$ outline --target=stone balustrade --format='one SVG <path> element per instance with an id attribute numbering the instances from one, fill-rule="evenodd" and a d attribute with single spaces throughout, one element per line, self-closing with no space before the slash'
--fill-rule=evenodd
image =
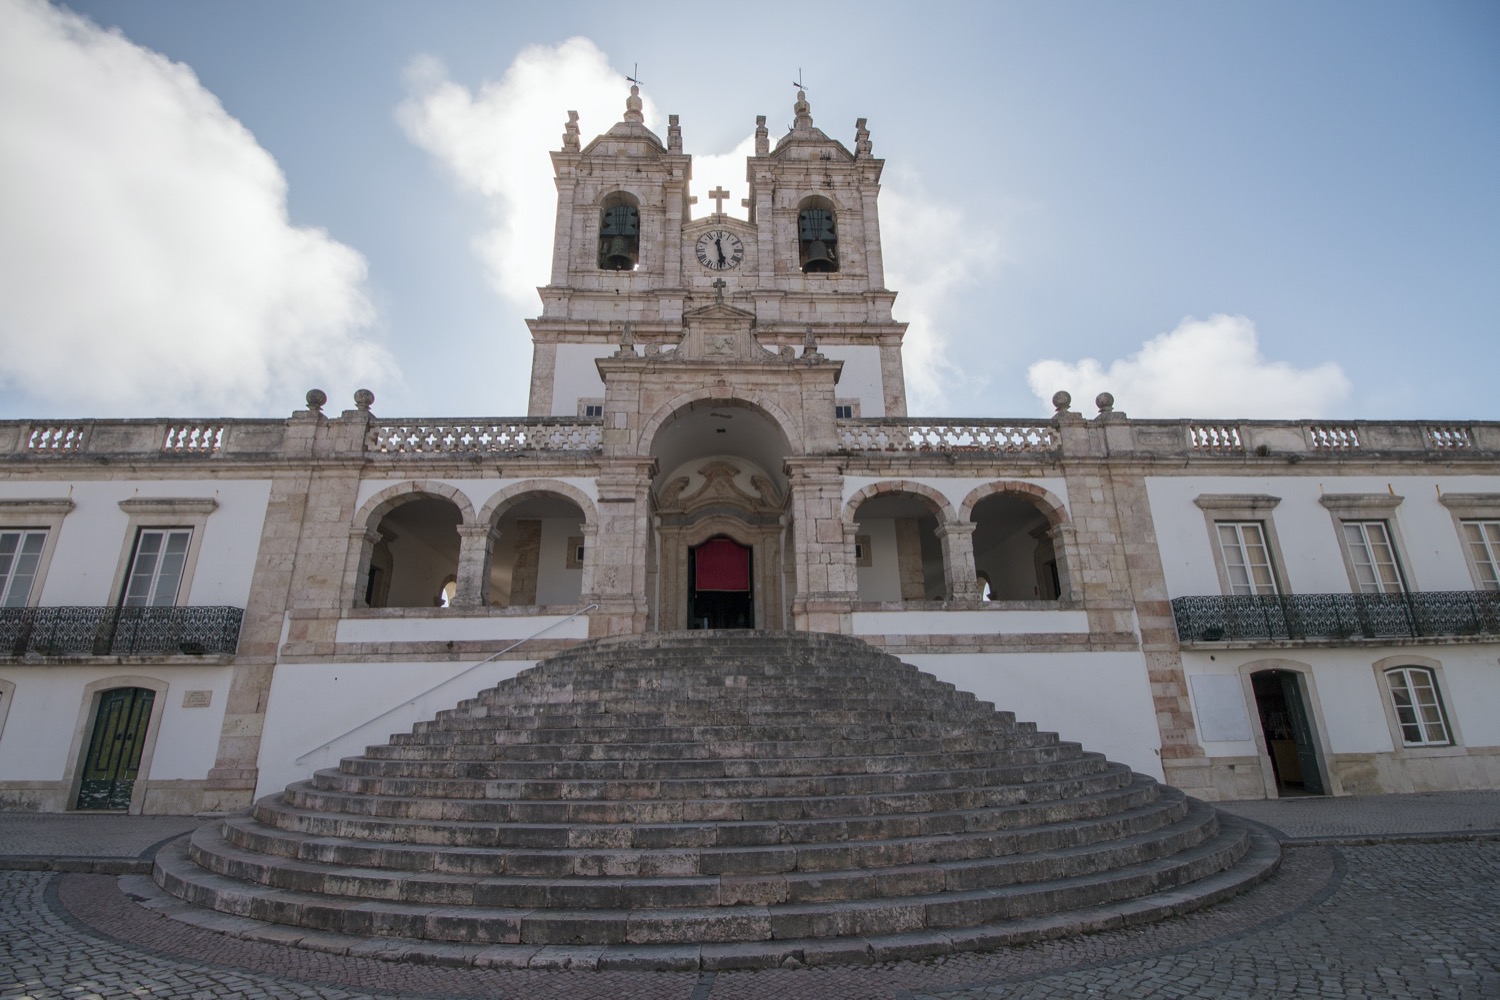
<path id="1" fill-rule="evenodd" d="M 1491 457 L 1500 450 L 1500 422 L 1133 420 L 1114 412 L 1092 420 L 1067 412 L 1057 419 L 851 418 L 836 421 L 837 453 L 932 455 L 975 460 L 998 457 L 1130 456 L 1242 461 L 1271 458 L 1350 460 L 1426 455 Z M 59 461 L 107 456 L 158 456 L 186 460 L 267 459 L 312 447 L 322 454 L 402 460 L 422 457 L 551 453 L 598 453 L 603 450 L 604 426 L 602 419 L 569 417 L 507 418 L 382 419 L 356 409 L 336 418 L 304 411 L 287 420 L 240 419 L 0 421 L 0 455 L 23 460 Z"/>

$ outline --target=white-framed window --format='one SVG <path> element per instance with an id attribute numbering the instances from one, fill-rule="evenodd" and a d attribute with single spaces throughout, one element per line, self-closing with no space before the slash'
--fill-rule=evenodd
<path id="1" fill-rule="evenodd" d="M 0 607 L 27 607 L 37 578 L 48 535 L 46 529 L 0 529 Z"/>
<path id="2" fill-rule="evenodd" d="M 1418 666 L 1402 666 L 1385 670 L 1384 675 L 1403 745 L 1410 747 L 1447 746 L 1454 743 L 1444 709 L 1434 669 Z"/>
<path id="3" fill-rule="evenodd" d="M 1406 589 L 1388 523 L 1384 521 L 1342 521 L 1341 528 L 1346 552 L 1358 592 L 1363 593 L 1400 593 Z"/>
<path id="4" fill-rule="evenodd" d="M 140 528 L 137 533 L 136 542 L 120 603 L 124 607 L 174 606 L 177 602 L 192 538 L 192 530 L 188 528 Z"/>
<path id="5" fill-rule="evenodd" d="M 1480 589 L 1489 590 L 1500 590 L 1500 518 L 1479 520 L 1465 520 L 1460 523 Z"/>
<path id="6" fill-rule="evenodd" d="M 1282 569 L 1278 541 L 1272 514 L 1281 499 L 1277 497 L 1255 494 L 1202 494 L 1194 499 L 1194 504 L 1204 511 L 1214 559 L 1222 591 L 1226 595 L 1275 595 L 1289 590 Z"/>
<path id="7" fill-rule="evenodd" d="M 1263 521 L 1220 521 L 1214 523 L 1231 595 L 1277 594 L 1278 590 Z"/>

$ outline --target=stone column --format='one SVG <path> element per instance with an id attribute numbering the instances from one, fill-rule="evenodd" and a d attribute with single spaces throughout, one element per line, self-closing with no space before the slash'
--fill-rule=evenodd
<path id="1" fill-rule="evenodd" d="M 852 630 L 852 606 L 858 595 L 852 527 L 843 523 L 843 476 L 832 459 L 788 459 L 786 468 L 790 482 L 795 531 L 796 591 L 792 600 L 792 625 L 796 630 L 847 633 Z"/>
<path id="2" fill-rule="evenodd" d="M 460 524 L 457 529 L 460 536 L 460 546 L 455 595 L 451 603 L 452 607 L 475 608 L 485 607 L 488 602 L 488 586 L 491 564 L 492 543 L 499 538 L 499 533 L 488 525 L 480 524 Z"/>
<path id="3" fill-rule="evenodd" d="M 942 544 L 945 576 L 946 598 L 950 600 L 977 601 L 982 597 L 977 577 L 973 546 L 973 535 L 977 525 L 972 522 L 948 522 L 938 526 L 936 532 Z"/>

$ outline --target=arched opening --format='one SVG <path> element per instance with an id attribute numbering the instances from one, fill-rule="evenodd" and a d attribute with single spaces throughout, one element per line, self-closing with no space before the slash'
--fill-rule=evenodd
<path id="1" fill-rule="evenodd" d="M 661 630 L 709 627 L 782 628 L 786 620 L 784 554 L 790 550 L 790 504 L 783 466 L 790 447 L 781 427 L 764 410 L 743 401 L 701 400 L 680 408 L 664 421 L 652 439 L 651 452 L 660 470 L 652 485 L 653 517 L 647 564 L 653 624 Z M 711 575 L 706 581 L 701 574 L 706 565 Z"/>
<path id="2" fill-rule="evenodd" d="M 825 198 L 814 196 L 804 199 L 799 205 L 798 222 L 799 267 L 805 273 L 829 273 L 839 271 L 838 239 L 835 207 L 832 202 Z"/>
<path id="3" fill-rule="evenodd" d="M 1279 795 L 1326 794 L 1322 776 L 1322 766 L 1314 720 L 1303 674 L 1294 670 L 1268 669 L 1252 673 L 1250 678 L 1259 722 Z"/>
<path id="4" fill-rule="evenodd" d="M 411 498 L 390 509 L 380 520 L 376 528 L 377 539 L 372 546 L 364 590 L 365 603 L 371 607 L 444 607 L 444 588 L 456 575 L 459 558 L 461 511 L 452 500 L 425 494 L 413 494 Z"/>
<path id="5" fill-rule="evenodd" d="M 586 553 L 585 515 L 576 502 L 566 497 L 548 492 L 523 493 L 501 508 L 495 520 L 493 538 L 490 544 L 487 602 L 494 607 L 541 607 L 579 604 L 583 589 L 583 566 Z"/>
<path id="6" fill-rule="evenodd" d="M 606 196 L 601 204 L 599 234 L 599 266 L 600 270 L 633 271 L 639 262 L 640 232 L 639 204 L 636 198 L 626 192 L 615 192 Z"/>
<path id="7" fill-rule="evenodd" d="M 985 497 L 973 505 L 970 518 L 975 525 L 973 544 L 976 574 L 987 583 L 987 600 L 1014 601 L 1058 600 L 1063 591 L 1063 581 L 1052 527 L 1046 515 L 1031 498 L 1021 494 L 1001 492 Z"/>
<path id="8" fill-rule="evenodd" d="M 860 546 L 868 545 L 868 552 L 860 551 L 856 560 L 859 600 L 873 602 L 942 601 L 947 596 L 942 545 L 937 533 L 938 515 L 931 500 L 917 493 L 893 491 L 878 494 L 863 501 L 854 512 Z"/>

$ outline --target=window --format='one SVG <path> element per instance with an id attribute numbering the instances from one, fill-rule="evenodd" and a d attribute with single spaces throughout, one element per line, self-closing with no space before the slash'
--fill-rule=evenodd
<path id="1" fill-rule="evenodd" d="M 192 535 L 191 529 L 183 528 L 162 529 L 142 528 L 138 532 L 135 548 L 120 605 L 128 607 L 175 606 L 183 576 Z"/>
<path id="2" fill-rule="evenodd" d="M 853 416 L 853 409 L 852 405 L 842 404 L 835 405 L 835 413 L 836 419 L 851 419 Z"/>
<path id="3" fill-rule="evenodd" d="M 603 404 L 585 404 L 583 408 L 584 410 L 583 416 L 591 418 L 603 417 Z"/>
<path id="4" fill-rule="evenodd" d="M 1405 588 L 1387 521 L 1344 521 L 1341 526 L 1347 554 L 1359 593 L 1401 593 Z"/>
<path id="5" fill-rule="evenodd" d="M 1437 686 L 1435 672 L 1429 668 L 1414 666 L 1405 666 L 1385 671 L 1385 677 L 1403 744 L 1407 746 L 1447 746 L 1453 743 Z"/>
<path id="6" fill-rule="evenodd" d="M 1277 595 L 1288 591 L 1274 523 L 1271 514 L 1281 501 L 1279 497 L 1254 494 L 1202 494 L 1193 501 L 1204 512 L 1222 594 L 1233 596 Z"/>
<path id="7" fill-rule="evenodd" d="M 1461 522 L 1464 538 L 1467 543 L 1480 588 L 1486 590 L 1500 590 L 1500 519 L 1494 520 L 1468 520 Z"/>
<path id="8" fill-rule="evenodd" d="M 1231 594 L 1238 595 L 1263 594 L 1276 594 L 1278 590 L 1273 571 L 1263 523 L 1258 521 L 1216 522 L 1218 539 Z"/>
<path id="9" fill-rule="evenodd" d="M 37 576 L 48 533 L 44 530 L 0 530 L 0 607 L 24 607 L 28 605 L 31 592 Z"/>

